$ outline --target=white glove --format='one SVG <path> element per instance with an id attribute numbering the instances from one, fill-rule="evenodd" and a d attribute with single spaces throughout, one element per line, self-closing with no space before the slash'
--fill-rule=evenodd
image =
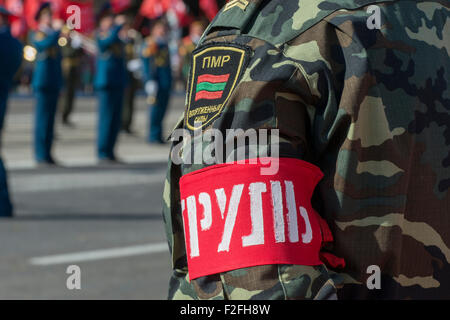
<path id="1" fill-rule="evenodd" d="M 157 82 L 153 80 L 150 80 L 145 83 L 145 91 L 148 97 L 152 97 L 156 96 L 156 94 L 158 90 L 158 86 Z"/>
<path id="2" fill-rule="evenodd" d="M 73 49 L 77 49 L 81 47 L 83 43 L 83 41 L 80 35 L 76 34 L 75 33 L 72 37 L 71 35 L 71 45 Z"/>
<path id="3" fill-rule="evenodd" d="M 141 59 L 132 59 L 134 60 L 130 60 L 127 64 L 127 67 L 128 71 L 133 72 L 133 73 L 139 71 L 142 67 L 142 63 Z"/>

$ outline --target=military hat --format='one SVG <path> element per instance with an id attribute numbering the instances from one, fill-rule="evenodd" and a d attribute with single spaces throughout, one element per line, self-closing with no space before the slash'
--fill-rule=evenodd
<path id="1" fill-rule="evenodd" d="M 114 15 L 113 9 L 109 1 L 102 5 L 100 9 L 97 13 L 96 17 L 97 21 L 99 21 L 106 16 Z"/>
<path id="2" fill-rule="evenodd" d="M 51 3 L 49 2 L 43 2 L 39 7 L 37 11 L 36 10 L 35 19 L 36 21 L 39 20 L 40 17 L 42 13 L 46 12 L 44 11 L 49 11 L 51 14 Z"/>

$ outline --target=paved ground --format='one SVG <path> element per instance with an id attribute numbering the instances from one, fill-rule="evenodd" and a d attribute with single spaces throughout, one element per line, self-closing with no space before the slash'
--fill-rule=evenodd
<path id="1" fill-rule="evenodd" d="M 56 157 L 65 167 L 56 169 L 36 169 L 32 157 L 31 141 L 33 100 L 24 98 L 11 99 L 3 141 L 2 154 L 9 172 L 9 182 L 16 211 L 14 219 L 0 219 L 0 299 L 166 299 L 170 270 L 169 259 L 161 215 L 161 195 L 169 146 L 150 146 L 145 143 L 147 113 L 144 98 L 138 99 L 135 121 L 135 135 L 121 135 L 118 155 L 127 164 L 112 166 L 96 166 L 94 142 L 95 142 L 96 104 L 95 98 L 78 98 L 74 118 L 75 128 L 57 127 Z M 70 265 L 78 265 L 81 270 L 81 290 L 68 290 L 66 286 L 66 268 Z M 167 135 L 182 111 L 184 98 L 177 96 L 172 99 L 171 108 L 166 120 Z"/>

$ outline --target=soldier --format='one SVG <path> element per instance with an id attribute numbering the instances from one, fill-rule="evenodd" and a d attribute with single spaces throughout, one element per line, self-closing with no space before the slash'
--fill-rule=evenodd
<path id="1" fill-rule="evenodd" d="M 8 93 L 12 83 L 13 77 L 19 69 L 22 59 L 22 44 L 16 39 L 12 37 L 9 24 L 11 15 L 3 6 L 0 6 L 0 140 L 7 106 Z M 6 172 L 0 154 L 0 217 L 8 217 L 12 216 L 12 205 L 9 196 Z"/>
<path id="2" fill-rule="evenodd" d="M 40 6 L 35 16 L 35 18 L 38 23 L 38 30 L 31 35 L 31 42 L 38 52 L 36 62 L 35 69 L 33 73 L 32 86 L 35 92 L 36 98 L 34 139 L 35 159 L 39 165 L 56 165 L 51 152 L 53 142 L 55 118 L 60 90 L 62 86 L 61 53 L 58 42 L 63 22 L 59 20 L 53 21 L 52 16 L 51 6 L 49 2 L 44 2 Z"/>
<path id="3" fill-rule="evenodd" d="M 122 16 L 114 17 L 110 4 L 106 3 L 102 8 L 98 15 L 99 29 L 97 40 L 99 51 L 97 59 L 96 73 L 94 81 L 94 86 L 98 93 L 99 101 L 98 130 L 97 151 L 100 162 L 117 162 L 114 149 L 120 129 L 124 95 L 124 90 L 127 82 L 127 78 L 125 61 L 124 42 L 119 38 L 119 33 L 126 19 Z"/>
<path id="4" fill-rule="evenodd" d="M 193 55 L 193 65 L 190 76 L 184 118 L 176 128 L 184 128 L 194 140 L 186 138 L 181 149 L 175 141 L 164 191 L 164 219 L 172 258 L 173 274 L 170 281 L 169 299 L 450 299 L 450 93 L 449 89 L 450 69 L 449 48 L 450 3 L 442 1 L 313 0 L 309 1 L 261 0 L 234 0 L 227 3 L 207 29 Z M 268 158 L 278 163 L 278 171 L 262 176 L 262 162 L 244 164 L 212 162 L 190 165 L 188 161 L 174 161 L 174 155 L 184 156 L 196 137 L 210 129 L 226 138 L 227 129 L 243 129 L 234 138 L 245 138 L 246 130 L 279 130 L 278 158 Z"/>
<path id="5" fill-rule="evenodd" d="M 122 118 L 122 129 L 125 133 L 132 134 L 132 123 L 135 106 L 135 99 L 136 93 L 139 88 L 140 82 L 137 71 L 141 68 L 135 66 L 135 62 L 140 62 L 138 52 L 140 48 L 138 44 L 138 32 L 131 28 L 131 23 L 127 23 L 122 31 L 124 33 L 125 43 L 125 50 L 127 65 L 128 84 L 125 90 L 124 108 Z"/>
<path id="6" fill-rule="evenodd" d="M 153 143 L 160 144 L 164 143 L 162 136 L 162 124 L 169 102 L 172 83 L 172 75 L 169 50 L 167 39 L 167 27 L 163 20 L 159 20 L 154 23 L 150 36 L 146 38 L 143 46 L 142 55 L 145 89 L 149 99 L 150 108 L 149 109 L 149 129 L 148 142 Z"/>
<path id="7" fill-rule="evenodd" d="M 73 39 L 68 36 L 65 38 L 67 42 L 62 48 L 62 65 L 65 87 L 63 91 L 61 99 L 62 105 L 62 123 L 67 126 L 73 126 L 73 125 L 69 118 L 73 111 L 76 90 L 81 78 L 81 65 L 84 52 L 81 46 L 81 41 L 76 38 Z"/>
<path id="8" fill-rule="evenodd" d="M 182 39 L 181 45 L 179 49 L 179 53 L 181 64 L 181 74 L 184 81 L 184 85 L 187 85 L 192 58 L 192 52 L 197 45 L 204 31 L 204 24 L 200 21 L 194 21 L 190 26 L 188 35 Z"/>

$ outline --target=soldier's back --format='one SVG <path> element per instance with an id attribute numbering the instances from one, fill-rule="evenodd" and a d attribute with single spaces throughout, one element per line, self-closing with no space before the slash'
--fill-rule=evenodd
<path id="1" fill-rule="evenodd" d="M 19 40 L 15 39 L 11 34 L 9 28 L 3 27 L 5 28 L 0 29 L 0 70 L 2 70 L 0 73 L 0 87 L 4 88 L 8 88 L 13 77 L 20 66 L 22 59 L 22 45 Z"/>
<path id="2" fill-rule="evenodd" d="M 226 84 L 218 102 L 222 107 L 202 115 L 202 130 L 211 127 L 222 129 L 279 129 L 283 138 L 280 145 L 281 157 L 296 157 L 317 165 L 325 173 L 313 197 L 314 208 L 327 220 L 335 239 L 332 252 L 346 259 L 346 268 L 331 271 L 340 298 L 450 298 L 450 93 L 448 85 L 450 78 L 450 3 L 446 1 L 385 1 L 365 0 L 259 1 L 235 0 L 228 3 L 208 28 L 200 44 L 194 53 L 184 126 L 190 130 L 199 129 L 196 124 L 200 110 L 213 102 L 195 98 L 194 87 L 206 73 L 234 80 Z M 371 274 L 366 271 L 379 269 L 381 274 L 379 289 L 369 290 L 365 282 Z M 193 170 L 188 167 L 183 167 L 182 175 Z"/>

